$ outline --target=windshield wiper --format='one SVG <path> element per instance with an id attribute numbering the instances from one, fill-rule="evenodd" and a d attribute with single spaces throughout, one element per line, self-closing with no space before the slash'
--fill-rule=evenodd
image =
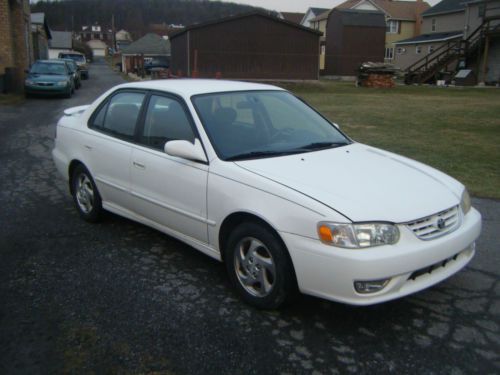
<path id="1" fill-rule="evenodd" d="M 315 142 L 300 147 L 299 149 L 302 150 L 317 150 L 322 149 L 339 147 L 344 146 L 350 144 L 347 142 Z"/>
<path id="2" fill-rule="evenodd" d="M 300 153 L 304 151 L 302 150 L 297 150 L 277 151 L 273 151 L 269 150 L 267 151 L 255 151 L 244 153 L 239 154 L 231 156 L 225 159 L 227 161 L 233 161 L 243 159 L 247 159 L 263 157 L 270 156 L 277 156 L 288 155 L 296 153 Z"/>

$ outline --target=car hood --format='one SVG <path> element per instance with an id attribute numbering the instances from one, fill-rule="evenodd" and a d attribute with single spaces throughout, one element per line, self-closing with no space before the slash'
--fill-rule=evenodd
<path id="1" fill-rule="evenodd" d="M 301 154 L 270 158 L 238 161 L 237 165 L 251 172 L 286 186 L 322 203 L 356 222 L 365 221 L 385 221 L 401 223 L 421 218 L 459 204 L 460 198 L 460 184 L 451 178 L 432 168 L 403 157 L 358 143 L 342 147 Z"/>
<path id="2" fill-rule="evenodd" d="M 63 81 L 67 80 L 67 76 L 63 75 L 55 75 L 35 74 L 31 74 L 28 76 L 28 80 L 29 79 L 36 82 L 54 82 Z"/>

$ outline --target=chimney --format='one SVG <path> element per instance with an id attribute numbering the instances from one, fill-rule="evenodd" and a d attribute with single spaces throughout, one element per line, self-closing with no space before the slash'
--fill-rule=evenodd
<path id="1" fill-rule="evenodd" d="M 415 13 L 415 36 L 421 35 L 421 31 L 423 19 L 421 15 L 427 8 L 427 4 L 422 0 L 416 0 Z"/>

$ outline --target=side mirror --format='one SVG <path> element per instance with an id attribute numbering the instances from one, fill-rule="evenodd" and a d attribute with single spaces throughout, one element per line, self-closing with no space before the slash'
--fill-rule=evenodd
<path id="1" fill-rule="evenodd" d="M 27 69 L 26 69 L 23 71 L 27 74 L 29 74 L 30 71 Z"/>
<path id="2" fill-rule="evenodd" d="M 184 140 L 175 140 L 166 142 L 164 149 L 165 153 L 169 155 L 178 157 L 189 160 L 196 161 L 207 162 L 206 156 L 200 141 L 196 138 L 194 144 L 188 141 Z"/>
<path id="3" fill-rule="evenodd" d="M 340 126 L 336 123 L 331 123 L 338 129 L 340 129 Z"/>

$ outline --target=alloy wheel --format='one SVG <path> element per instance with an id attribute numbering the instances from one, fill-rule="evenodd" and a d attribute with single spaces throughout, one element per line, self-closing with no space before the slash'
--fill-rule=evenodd
<path id="1" fill-rule="evenodd" d="M 253 296 L 260 297 L 265 297 L 270 294 L 275 284 L 276 276 L 276 270 L 274 261 L 270 251 L 262 242 L 255 238 L 251 237 L 245 237 L 237 245 L 235 249 L 234 265 L 236 274 L 238 280 L 245 290 Z"/>

